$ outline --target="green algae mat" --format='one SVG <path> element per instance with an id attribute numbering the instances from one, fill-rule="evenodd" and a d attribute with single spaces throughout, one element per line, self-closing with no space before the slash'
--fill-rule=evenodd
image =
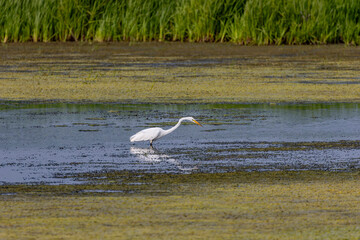
<path id="1" fill-rule="evenodd" d="M 360 203 L 359 172 L 338 173 L 309 171 L 295 172 L 267 172 L 175 175 L 161 174 L 145 174 L 136 177 L 138 181 L 147 184 L 127 185 L 108 185 L 104 187 L 97 185 L 82 185 L 36 186 L 12 185 L 0 188 L 0 239 L 7 239 L 359 239 L 360 229 Z M 123 178 L 125 173 L 119 173 L 118 177 Z M 133 175 L 128 175 L 130 181 Z"/>
<path id="2" fill-rule="evenodd" d="M 4 44 L 0 48 L 0 65 L 1 78 L 0 87 L 0 98 L 4 100 L 38 100 L 116 102 L 253 102 L 360 102 L 360 96 L 360 47 L 346 47 L 342 45 L 307 46 L 241 46 L 230 44 L 160 43 L 108 43 L 104 44 L 72 43 L 57 43 L 35 44 L 29 43 L 17 44 Z"/>

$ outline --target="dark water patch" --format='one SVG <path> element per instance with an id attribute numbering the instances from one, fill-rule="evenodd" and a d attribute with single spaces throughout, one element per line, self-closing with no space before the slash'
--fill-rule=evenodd
<path id="1" fill-rule="evenodd" d="M 214 149 L 213 151 L 218 152 L 226 152 L 249 151 L 253 152 L 260 151 L 265 151 L 263 152 L 272 151 L 301 151 L 315 149 L 323 150 L 326 149 L 353 149 L 360 148 L 360 140 L 352 140 L 350 141 L 342 140 L 335 142 L 289 142 L 246 142 L 242 143 L 236 142 L 237 143 L 225 142 L 227 143 L 221 142 L 209 142 L 206 144 L 215 145 L 227 145 L 227 148 Z M 234 146 L 239 145 L 245 146 L 242 148 L 234 148 L 228 146 Z"/>
<path id="2" fill-rule="evenodd" d="M 33 73 L 38 71 L 32 70 L 27 70 L 13 69 L 14 70 L 10 69 L 7 69 L 5 70 L 6 69 L 0 71 L 0 72 L 5 73 Z"/>
<path id="3" fill-rule="evenodd" d="M 298 81 L 298 83 L 305 84 L 320 84 L 337 85 L 341 85 L 345 84 L 343 85 L 350 84 L 360 84 L 360 81 Z"/>
<path id="4" fill-rule="evenodd" d="M 224 131 L 227 129 L 223 128 L 219 128 L 215 129 L 211 129 L 205 130 L 201 130 L 201 132 L 213 132 L 220 131 Z"/>
<path id="5" fill-rule="evenodd" d="M 146 71 L 151 68 L 162 68 L 191 67 L 209 67 L 221 64 L 228 64 L 232 62 L 239 61 L 244 61 L 244 59 L 234 58 L 224 58 L 188 59 L 185 60 L 181 58 L 176 60 L 166 59 L 166 61 L 161 58 L 157 60 L 153 58 L 141 58 L 141 61 L 137 61 L 136 59 L 126 59 L 126 61 L 117 60 L 117 62 L 105 62 L 98 59 L 94 60 L 94 63 L 89 63 L 89 61 L 82 58 L 75 61 L 70 61 L 64 57 L 60 59 L 65 61 L 60 61 L 38 62 L 24 63 L 20 65 L 13 65 L 10 67 L 25 68 L 44 67 L 46 72 L 48 68 L 56 66 L 64 68 L 67 68 L 67 70 L 71 70 L 94 71 L 100 71 L 105 72 L 110 71 L 114 71 L 132 68 L 135 68 L 139 71 Z M 7 68 L 5 68 L 1 71 L 6 72 L 16 72 L 17 70 L 10 70 Z M 32 72 L 32 70 L 23 70 L 25 71 Z M 52 57 L 47 57 L 50 59 Z"/>
<path id="6" fill-rule="evenodd" d="M 320 74 L 316 73 L 296 73 L 298 74 L 284 75 L 267 75 L 263 76 L 263 78 L 274 79 L 287 79 L 302 78 L 300 79 L 312 78 L 316 77 Z"/>

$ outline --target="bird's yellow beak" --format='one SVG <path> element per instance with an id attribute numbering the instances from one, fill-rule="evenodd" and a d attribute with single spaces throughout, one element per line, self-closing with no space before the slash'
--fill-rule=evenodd
<path id="1" fill-rule="evenodd" d="M 198 122 L 195 120 L 193 120 L 194 122 L 195 123 L 202 127 L 202 125 Z"/>

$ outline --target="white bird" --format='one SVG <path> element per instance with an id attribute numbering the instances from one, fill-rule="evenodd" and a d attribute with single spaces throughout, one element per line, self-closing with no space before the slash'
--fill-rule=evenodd
<path id="1" fill-rule="evenodd" d="M 167 130 L 163 130 L 163 129 L 158 127 L 150 128 L 142 130 L 139 132 L 130 137 L 130 142 L 143 141 L 150 141 L 150 146 L 152 146 L 153 141 L 154 141 L 172 132 L 176 129 L 181 125 L 182 121 L 190 121 L 202 126 L 199 122 L 198 122 L 192 117 L 184 117 L 179 119 L 178 123 L 173 127 Z"/>

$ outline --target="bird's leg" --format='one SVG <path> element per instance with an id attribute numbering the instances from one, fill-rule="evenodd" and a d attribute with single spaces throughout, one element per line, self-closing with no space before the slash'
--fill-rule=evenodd
<path id="1" fill-rule="evenodd" d="M 152 140 L 150 140 L 150 147 L 154 146 L 152 144 Z"/>

